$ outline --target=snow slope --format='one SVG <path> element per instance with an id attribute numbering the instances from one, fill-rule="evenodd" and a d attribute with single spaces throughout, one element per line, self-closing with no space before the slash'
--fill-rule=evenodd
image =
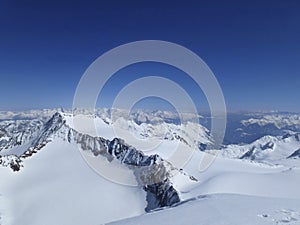
<path id="1" fill-rule="evenodd" d="M 109 225 L 134 225 L 138 224 L 149 225 L 157 224 L 170 225 L 180 225 L 184 224 L 193 225 L 205 224 L 214 225 L 273 225 L 296 225 L 300 224 L 300 201 L 291 199 L 269 198 L 247 196 L 243 195 L 223 194 L 215 194 L 217 195 L 199 196 L 193 200 L 173 208 L 166 209 L 137 217 L 123 220 L 117 222 L 109 223 Z"/>
<path id="2" fill-rule="evenodd" d="M 2 213 L 2 220 L 1 225 L 46 225 L 61 224 L 65 225 L 84 224 L 96 225 L 107 222 L 142 214 L 146 205 L 145 196 L 145 192 L 139 188 L 119 185 L 105 179 L 94 172 L 89 167 L 83 159 L 76 145 L 57 138 L 50 142 L 40 151 L 24 161 L 24 167 L 17 174 L 6 168 L 0 170 L 0 189 L 1 195 L 5 197 L 9 203 Z"/>

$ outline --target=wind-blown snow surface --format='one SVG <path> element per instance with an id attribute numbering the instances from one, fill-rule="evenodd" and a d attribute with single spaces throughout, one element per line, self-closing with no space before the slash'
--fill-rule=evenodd
<path id="1" fill-rule="evenodd" d="M 260 151 L 268 150 L 268 157 L 264 157 L 264 161 L 257 161 L 245 158 L 241 160 L 239 156 L 245 153 L 249 147 L 234 146 L 235 151 L 229 151 L 236 159 L 224 157 L 220 154 L 206 171 L 199 171 L 200 164 L 207 153 L 196 151 L 186 165 L 181 168 L 185 173 L 194 176 L 197 181 L 191 182 L 184 176 L 174 176 L 172 180 L 174 187 L 179 193 L 181 201 L 177 206 L 146 214 L 144 210 L 146 206 L 146 193 L 139 187 L 131 187 L 119 185 L 105 179 L 92 171 L 82 157 L 75 142 L 70 143 L 64 138 L 54 135 L 48 143 L 34 154 L 23 161 L 24 167 L 18 172 L 13 172 L 7 168 L 0 168 L 0 225 L 51 225 L 55 224 L 70 225 L 102 224 L 120 220 L 117 224 L 213 224 L 300 224 L 300 168 L 300 158 L 286 158 L 297 149 L 298 143 L 295 136 L 286 137 L 281 139 L 273 137 L 263 139 L 253 144 L 260 149 L 253 153 L 259 160 Z M 206 135 L 206 129 L 198 135 L 192 130 L 198 126 L 176 126 L 172 124 L 162 124 L 150 125 L 143 123 L 138 124 L 121 120 L 115 122 L 124 130 L 131 129 L 138 139 L 159 141 L 160 145 L 155 152 L 167 159 L 172 151 L 178 144 L 187 149 L 201 138 L 208 143 L 212 142 L 209 138 L 205 139 Z M 97 134 L 110 140 L 116 135 L 108 126 L 110 120 L 95 117 Z M 62 114 L 68 126 L 73 127 L 72 118 L 67 114 Z M 132 139 L 124 140 L 132 145 L 143 143 Z M 93 132 L 77 126 L 80 132 L 86 133 Z M 267 145 L 269 141 L 275 142 L 275 146 Z M 15 151 L 13 147 L 5 150 L 6 155 L 10 150 Z M 281 163 L 282 152 L 285 162 Z M 288 153 L 284 150 L 291 146 Z M 285 163 L 292 160 L 294 164 Z M 158 133 L 162 129 L 167 132 Z M 285 149 L 279 148 L 284 145 Z"/>

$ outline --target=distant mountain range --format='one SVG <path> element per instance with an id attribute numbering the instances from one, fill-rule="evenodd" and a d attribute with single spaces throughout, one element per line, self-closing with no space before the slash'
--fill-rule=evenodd
<path id="1" fill-rule="evenodd" d="M 266 112 L 258 113 L 242 112 L 240 113 L 228 113 L 227 118 L 227 126 L 224 140 L 224 144 L 238 144 L 245 143 L 249 144 L 254 141 L 264 136 L 283 136 L 286 134 L 290 134 L 300 132 L 300 114 L 285 112 Z M 178 125 L 182 122 L 177 112 L 163 111 L 150 111 L 136 110 L 130 113 L 128 110 L 114 109 L 107 109 L 97 109 L 91 113 L 94 114 L 107 123 L 111 123 L 112 115 L 116 118 L 123 118 L 127 121 L 128 120 L 133 121 L 135 125 L 148 124 L 155 125 L 165 123 L 165 124 Z M 30 125 L 34 121 L 41 123 L 46 122 L 56 112 L 62 112 L 71 113 L 71 110 L 60 108 L 55 109 L 50 109 L 21 111 L 0 111 L 0 132 L 3 132 L 5 124 L 8 125 L 13 121 L 17 121 L 20 125 L 26 124 Z M 203 130 L 207 133 L 210 127 L 211 118 L 209 114 L 205 113 L 196 115 L 185 113 L 183 116 L 184 121 L 192 121 L 199 120 L 204 129 Z M 86 114 L 90 114 L 91 112 L 87 111 L 78 111 L 78 113 Z M 38 129 L 38 126 L 33 125 L 32 129 Z M 2 137 L 6 135 L 0 133 Z M 12 124 L 9 126 L 17 126 Z"/>

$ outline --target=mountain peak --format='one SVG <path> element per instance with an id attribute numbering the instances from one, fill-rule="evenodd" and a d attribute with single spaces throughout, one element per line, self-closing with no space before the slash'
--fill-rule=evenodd
<path id="1" fill-rule="evenodd" d="M 158 154 L 146 155 L 141 151 L 129 145 L 122 139 L 116 137 L 111 140 L 98 136 L 92 136 L 88 134 L 79 132 L 73 128 L 66 122 L 69 118 L 64 113 L 56 112 L 44 125 L 37 137 L 32 141 L 30 146 L 20 156 L 3 157 L 1 164 L 11 167 L 14 171 L 18 171 L 22 165 L 22 160 L 29 158 L 34 154 L 38 153 L 45 146 L 50 142 L 54 142 L 54 146 L 58 138 L 70 143 L 76 144 L 80 149 L 80 151 L 88 151 L 93 154 L 94 157 L 104 157 L 110 162 L 116 160 L 121 164 L 132 170 L 138 184 L 147 194 L 147 200 L 148 204 L 145 210 L 148 211 L 162 207 L 171 206 L 180 201 L 179 194 L 173 186 L 171 179 L 175 175 L 175 170 L 179 173 L 190 178 L 189 176 L 173 166 L 168 162 L 162 159 Z"/>

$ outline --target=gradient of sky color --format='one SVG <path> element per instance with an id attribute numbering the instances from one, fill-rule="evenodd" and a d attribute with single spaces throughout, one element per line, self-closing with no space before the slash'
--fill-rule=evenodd
<path id="1" fill-rule="evenodd" d="M 177 43 L 194 51 L 205 61 L 215 74 L 223 90 L 227 106 L 231 110 L 266 110 L 299 111 L 300 83 L 300 1 L 146 1 L 25 1 L 5 0 L 0 2 L 0 91 L 1 99 L 0 110 L 63 107 L 71 107 L 75 89 L 80 78 L 89 65 L 99 56 L 110 49 L 132 41 L 151 39 L 163 40 Z M 186 81 L 186 77 L 164 66 L 154 65 L 144 65 L 134 69 L 130 68 L 122 72 L 129 74 L 126 79 L 115 77 L 108 84 L 106 94 L 108 99 L 142 71 L 150 71 L 164 74 L 167 78 L 172 71 L 178 74 L 174 80 L 179 83 Z M 199 108 L 205 107 L 206 103 L 200 90 L 196 90 L 192 81 L 187 81 L 184 86 L 195 99 L 201 98 Z"/>

